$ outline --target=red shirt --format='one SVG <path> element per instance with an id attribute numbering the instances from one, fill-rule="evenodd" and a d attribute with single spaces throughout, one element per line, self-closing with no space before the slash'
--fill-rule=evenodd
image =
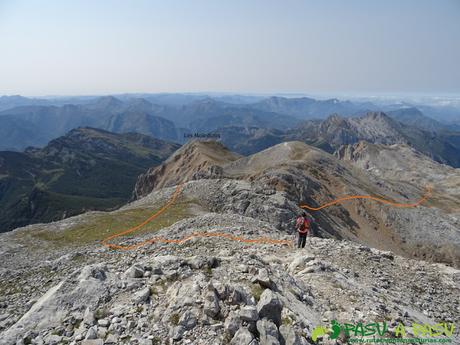
<path id="1" fill-rule="evenodd" d="M 298 231 L 300 234 L 304 234 L 308 233 L 310 225 L 310 220 L 301 216 L 297 218 L 296 223 L 296 227 Z"/>

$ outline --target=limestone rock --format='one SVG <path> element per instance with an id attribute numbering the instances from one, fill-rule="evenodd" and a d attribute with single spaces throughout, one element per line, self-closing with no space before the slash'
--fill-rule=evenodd
<path id="1" fill-rule="evenodd" d="M 281 302 L 274 292 L 269 289 L 265 289 L 263 293 L 261 294 L 260 299 L 257 305 L 257 310 L 260 318 L 266 318 L 274 322 L 278 327 L 281 322 L 281 316 L 282 306 Z"/>
<path id="2" fill-rule="evenodd" d="M 146 287 L 141 290 L 135 293 L 133 297 L 133 302 L 136 304 L 143 303 L 147 302 L 151 294 L 150 287 Z"/>
<path id="3" fill-rule="evenodd" d="M 241 320 L 250 322 L 254 322 L 258 320 L 258 312 L 256 307 L 254 306 L 246 306 L 241 308 L 239 316 L 240 316 Z"/>
<path id="4" fill-rule="evenodd" d="M 258 344 L 257 340 L 255 340 L 255 338 L 251 332 L 246 328 L 244 327 L 240 327 L 230 342 L 230 345 L 238 345 L 247 344 L 254 345 Z"/>
<path id="5" fill-rule="evenodd" d="M 280 339 L 280 344 L 283 345 L 302 345 L 302 343 L 299 336 L 297 335 L 292 327 L 288 325 L 282 325 L 279 327 Z"/>
<path id="6" fill-rule="evenodd" d="M 217 294 L 214 289 L 213 291 L 208 291 L 205 296 L 204 310 L 205 314 L 213 318 L 217 316 L 218 315 L 220 310 L 219 301 Z"/>
<path id="7" fill-rule="evenodd" d="M 224 328 L 228 334 L 229 334 L 232 338 L 239 328 L 241 324 L 241 320 L 239 316 L 234 311 L 230 312 L 224 323 Z"/>
<path id="8" fill-rule="evenodd" d="M 142 266 L 138 265 L 132 265 L 124 274 L 126 278 L 142 278 L 144 274 L 144 269 Z"/>
<path id="9" fill-rule="evenodd" d="M 265 319 L 263 319 L 256 322 L 257 330 L 260 336 L 260 344 L 263 345 L 278 345 L 281 343 L 277 340 L 279 336 L 277 327 L 272 321 Z"/>
<path id="10" fill-rule="evenodd" d="M 194 328 L 197 324 L 197 318 L 195 314 L 188 310 L 187 309 L 181 316 L 179 320 L 179 325 L 183 326 L 186 330 L 189 330 Z"/>

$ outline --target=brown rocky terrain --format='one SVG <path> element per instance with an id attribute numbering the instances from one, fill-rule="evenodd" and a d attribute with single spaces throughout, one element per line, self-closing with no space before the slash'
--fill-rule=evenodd
<path id="1" fill-rule="evenodd" d="M 386 250 L 392 250 L 400 254 L 433 259 L 458 265 L 460 254 L 458 204 L 458 189 L 451 188 L 458 185 L 458 170 L 435 162 L 406 145 L 381 146 L 362 143 L 354 146 L 364 145 L 368 147 L 381 148 L 387 155 L 370 152 L 371 157 L 382 166 L 386 166 L 391 173 L 377 175 L 364 167 L 369 163 L 359 164 L 346 158 L 346 147 L 338 151 L 337 155 L 341 160 L 323 151 L 300 142 L 286 142 L 247 157 L 237 159 L 234 155 L 228 160 L 220 159 L 219 168 L 211 167 L 208 173 L 199 163 L 187 171 L 183 180 L 208 178 L 210 185 L 215 178 L 233 180 L 239 186 L 230 192 L 219 190 L 215 199 L 208 202 L 214 210 L 222 211 L 231 205 L 235 205 L 231 211 L 261 219 L 267 217 L 280 229 L 288 230 L 292 228 L 292 220 L 299 211 L 298 205 L 305 203 L 312 206 L 318 206 L 346 195 L 371 195 L 400 203 L 411 203 L 427 193 L 427 186 L 434 187 L 431 196 L 427 202 L 416 208 L 397 208 L 366 200 L 354 200 L 309 214 L 315 221 L 317 234 L 321 236 L 348 239 Z M 144 185 L 141 177 L 136 186 L 146 191 L 177 183 L 179 179 L 168 173 L 163 173 L 163 169 L 168 169 L 168 161 L 163 165 L 149 172 L 150 181 L 165 181 L 170 178 L 170 184 L 160 183 L 157 188 L 151 184 Z M 191 150 L 195 161 L 207 160 L 212 142 L 197 142 L 184 146 L 183 151 Z M 271 195 L 281 195 L 283 202 L 266 204 L 266 199 Z M 410 171 L 415 166 L 422 166 L 424 173 L 407 173 L 403 176 L 396 171 Z M 183 166 L 190 158 L 175 155 L 175 166 Z M 262 198 L 253 196 L 254 191 L 261 191 L 268 197 Z M 219 146 L 218 151 L 223 158 L 230 154 Z M 240 187 L 241 182 L 249 183 L 251 187 Z M 203 146 L 207 149 L 201 153 Z"/>
<path id="2" fill-rule="evenodd" d="M 395 145 L 379 145 L 363 141 L 356 144 L 350 145 L 345 145 L 338 149 L 335 154 L 341 160 L 348 161 L 370 173 L 376 180 L 383 179 L 389 181 L 410 183 L 416 186 L 425 185 L 431 185 L 435 190 L 435 194 L 431 199 L 431 203 L 435 202 L 438 207 L 453 214 L 460 212 L 460 169 L 456 169 L 436 162 L 407 145 L 403 144 Z"/>
<path id="3" fill-rule="evenodd" d="M 182 181 L 190 179 L 194 174 L 205 171 L 211 168 L 217 170 L 224 164 L 238 159 L 240 156 L 227 150 L 223 145 L 215 141 L 192 141 L 189 145 L 185 145 L 174 153 L 165 163 L 158 167 L 151 168 L 144 174 L 140 176 L 136 184 L 133 197 L 137 198 L 146 195 L 154 189 L 158 189 L 169 185 L 174 185 Z"/>
<path id="4" fill-rule="evenodd" d="M 313 342 L 312 331 L 318 325 L 330 326 L 332 319 L 341 323 L 366 322 L 387 322 L 387 337 L 395 337 L 395 327 L 401 322 L 409 328 L 412 323 L 431 324 L 442 322 L 459 324 L 460 271 L 452 266 L 458 265 L 459 222 L 454 189 L 448 202 L 439 202 L 441 194 L 433 188 L 433 198 L 417 208 L 399 209 L 367 200 L 353 201 L 308 214 L 314 219 L 314 237 L 309 238 L 305 249 L 297 249 L 287 245 L 247 244 L 219 237 L 193 238 L 181 244 L 151 243 L 132 251 L 116 251 L 103 246 L 102 239 L 140 223 L 167 203 L 180 183 L 180 193 L 175 203 L 164 210 L 162 215 L 132 235 L 115 238 L 112 243 L 127 245 L 146 240 L 154 236 L 177 240 L 198 233 L 227 233 L 247 239 L 266 237 L 294 242 L 293 220 L 301 211 L 300 202 L 317 206 L 343 195 L 370 194 L 405 203 L 413 202 L 423 194 L 423 187 L 412 181 L 417 175 L 401 177 L 391 167 L 385 172 L 384 156 L 407 162 L 412 159 L 431 164 L 429 159 L 402 146 L 346 147 L 335 156 L 300 142 L 283 143 L 248 157 L 239 157 L 213 142 L 193 142 L 183 147 L 160 167 L 140 177 L 137 186 L 144 196 L 114 212 L 91 212 L 50 224 L 35 224 L 0 236 L 0 344 L 146 344 L 240 344 L 265 345 L 350 344 L 345 334 L 333 341 L 326 335 Z M 435 182 L 435 172 L 455 184 L 457 171 L 433 163 L 420 178 L 423 182 Z M 381 156 L 373 163 L 371 156 L 379 152 Z M 458 343 L 458 332 L 452 336 L 452 343 Z"/>

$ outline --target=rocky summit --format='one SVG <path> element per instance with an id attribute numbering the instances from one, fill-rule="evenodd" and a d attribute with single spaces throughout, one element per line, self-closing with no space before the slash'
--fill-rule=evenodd
<path id="1" fill-rule="evenodd" d="M 344 147 L 333 155 L 299 142 L 283 143 L 247 157 L 236 156 L 215 142 L 190 142 L 163 163 L 140 177 L 136 186 L 136 200 L 113 212 L 90 212 L 49 224 L 35 224 L 0 235 L 0 344 L 258 344 L 262 345 L 349 344 L 356 331 L 332 337 L 331 324 L 384 324 L 386 338 L 401 337 L 401 327 L 405 327 L 408 337 L 416 336 L 413 325 L 460 325 L 459 225 L 458 190 L 446 188 L 458 179 L 458 170 L 434 162 L 408 147 L 358 144 Z M 308 213 L 313 221 L 312 233 L 303 249 L 296 249 L 293 223 L 302 203 L 317 207 L 344 195 L 374 195 L 402 203 L 410 203 L 424 195 L 424 183 L 433 183 L 432 197 L 416 208 L 396 208 L 369 200 L 356 200 Z M 407 163 L 431 163 L 420 175 L 385 168 L 384 158 L 389 156 Z M 438 337 L 445 340 L 449 335 L 447 331 Z M 372 159 L 377 151 L 381 159 Z M 457 333 L 451 339 L 458 342 Z"/>

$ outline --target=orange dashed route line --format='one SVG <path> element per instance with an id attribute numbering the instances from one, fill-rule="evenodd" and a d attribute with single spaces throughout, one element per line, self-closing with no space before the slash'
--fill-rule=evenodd
<path id="1" fill-rule="evenodd" d="M 412 208 L 417 206 L 421 204 L 431 197 L 432 187 L 428 186 L 425 193 L 420 199 L 413 203 L 398 203 L 387 200 L 382 198 L 376 197 L 369 195 L 359 195 L 347 196 L 339 198 L 335 200 L 322 205 L 318 207 L 314 207 L 306 205 L 300 205 L 301 208 L 306 209 L 313 211 L 318 211 L 327 207 L 340 203 L 351 200 L 358 199 L 366 199 L 371 200 L 388 205 L 395 207 L 404 208 Z"/>
<path id="2" fill-rule="evenodd" d="M 179 184 L 170 199 L 163 207 L 141 223 L 119 233 L 109 236 L 102 241 L 102 245 L 111 249 L 118 250 L 132 250 L 143 246 L 147 244 L 151 244 L 156 242 L 163 243 L 180 244 L 195 238 L 217 237 L 248 244 L 264 244 L 285 245 L 292 246 L 291 241 L 274 239 L 267 237 L 263 237 L 251 239 L 238 236 L 234 236 L 227 233 L 217 232 L 213 233 L 207 232 L 195 232 L 185 237 L 178 239 L 169 239 L 162 237 L 154 237 L 137 243 L 132 245 L 117 245 L 108 242 L 114 239 L 135 232 L 152 221 L 174 204 L 182 189 L 182 184 Z M 426 201 L 431 195 L 432 188 L 428 186 L 426 192 L 417 202 L 405 204 L 392 202 L 384 199 L 368 195 L 359 195 L 342 197 L 318 207 L 313 207 L 306 205 L 300 205 L 301 208 L 307 209 L 313 211 L 317 211 L 325 208 L 345 201 L 357 199 L 369 199 L 392 206 L 408 208 L 415 207 Z"/>

